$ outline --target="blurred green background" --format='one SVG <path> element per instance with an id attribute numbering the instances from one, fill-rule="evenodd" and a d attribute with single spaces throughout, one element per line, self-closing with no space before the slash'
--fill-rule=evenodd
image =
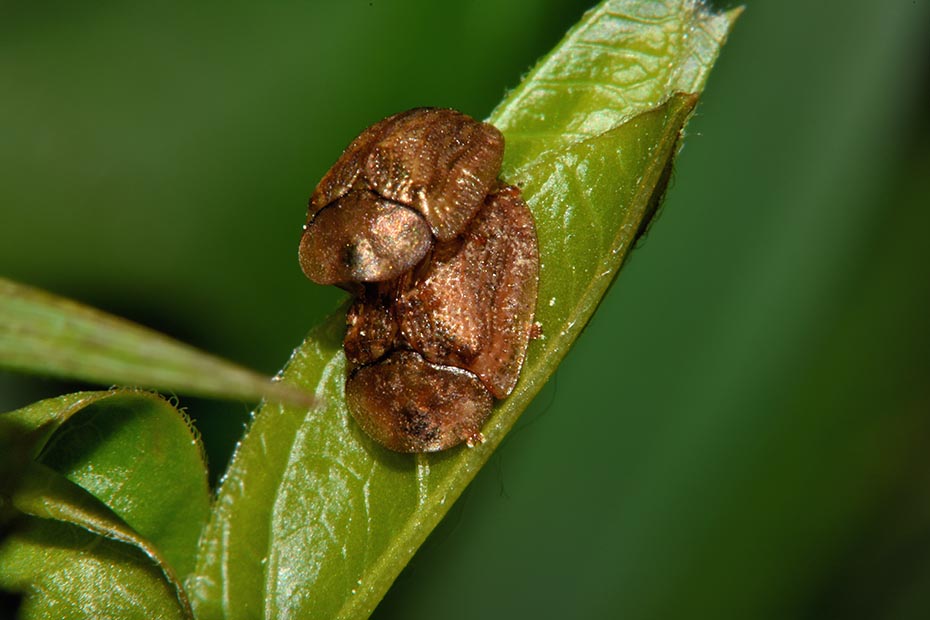
<path id="1" fill-rule="evenodd" d="M 572 353 L 499 451 L 405 571 L 375 614 L 380 618 L 568 617 L 577 618 L 930 618 L 930 4 L 925 0 L 808 3 L 797 0 L 746 0 L 747 9 L 724 50 L 689 130 L 663 213 L 630 261 Z M 484 118 L 504 93 L 580 16 L 590 2 L 543 0 L 457 2 L 371 0 L 335 3 L 7 2 L 0 4 L 0 274 L 116 312 L 268 373 L 276 372 L 309 328 L 337 304 L 338 292 L 309 283 L 300 273 L 295 253 L 308 197 L 319 178 L 358 130 L 391 113 L 418 105 L 452 106 Z M 249 405 L 182 399 L 204 435 L 217 472 L 246 421 Z M 0 411 L 81 386 L 0 373 Z"/>

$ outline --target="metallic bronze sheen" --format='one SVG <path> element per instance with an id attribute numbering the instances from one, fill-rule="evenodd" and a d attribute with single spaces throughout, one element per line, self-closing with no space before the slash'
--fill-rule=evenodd
<path id="1" fill-rule="evenodd" d="M 384 237 L 376 249 L 367 247 L 372 235 L 351 228 L 347 215 L 325 216 L 329 210 L 345 208 L 343 203 L 351 201 L 353 216 L 363 220 L 377 219 L 384 214 L 364 212 L 388 209 L 393 205 L 421 218 L 436 240 L 445 241 L 459 235 L 471 219 L 495 184 L 503 153 L 503 137 L 497 129 L 454 110 L 429 108 L 418 108 L 389 117 L 367 129 L 354 140 L 320 182 L 311 197 L 307 222 L 299 253 L 301 266 L 310 279 L 322 284 L 387 281 L 394 278 L 422 259 L 428 249 L 423 240 L 423 226 L 395 214 L 397 234 Z"/>
<path id="2" fill-rule="evenodd" d="M 407 208 L 383 199 L 368 190 L 353 190 L 327 208 L 321 211 L 301 239 L 300 254 L 302 270 L 312 280 L 320 284 L 344 284 L 348 282 L 363 282 L 394 278 L 409 270 L 422 260 L 434 241 L 431 232 L 421 216 Z"/>
<path id="3" fill-rule="evenodd" d="M 537 241 L 533 218 L 517 187 L 499 185 L 496 179 L 503 151 L 503 138 L 495 128 L 454 111 L 422 108 L 392 116 L 364 131 L 348 148 L 315 189 L 299 251 L 303 271 L 316 282 L 337 284 L 356 294 L 348 313 L 344 349 L 350 365 L 345 390 L 348 408 L 362 429 L 382 445 L 401 452 L 427 452 L 483 441 L 480 429 L 490 415 L 494 400 L 508 396 L 516 385 L 534 327 L 539 265 Z"/>
<path id="4" fill-rule="evenodd" d="M 499 399 L 508 396 L 517 382 L 533 327 L 538 277 L 538 249 L 532 215 L 515 187 L 507 186 L 488 196 L 484 205 L 461 236 L 435 245 L 424 261 L 408 274 L 389 282 L 365 286 L 348 312 L 344 349 L 352 366 L 362 368 L 349 376 L 346 389 L 350 410 L 365 431 L 394 450 L 423 452 L 444 449 L 475 438 L 491 411 L 491 396 Z M 424 435 L 401 437 L 406 427 L 399 421 L 410 417 L 410 401 L 399 398 L 400 384 L 412 389 L 413 383 L 402 383 L 406 363 L 413 364 L 412 357 L 395 357 L 400 351 L 417 353 L 417 365 L 410 368 L 417 390 L 425 391 L 433 381 L 433 391 L 457 390 L 457 397 L 451 401 L 432 401 L 434 408 L 416 408 L 416 419 L 423 423 Z M 455 368 L 476 380 L 490 397 L 460 401 L 472 394 L 463 379 L 451 380 L 440 368 Z M 445 410 L 453 403 L 467 418 L 460 420 Z M 372 427 L 382 427 L 379 435 L 370 431 Z M 427 402 L 419 395 L 417 403 Z"/>
<path id="5" fill-rule="evenodd" d="M 479 441 L 480 430 L 492 407 L 492 396 L 474 374 L 461 369 L 427 362 L 418 353 L 410 351 L 396 351 L 375 365 L 360 367 L 351 374 L 346 385 L 346 396 L 348 407 L 363 430 L 375 440 L 390 449 L 402 452 L 425 452 L 441 450 L 466 441 Z"/>
<path id="6" fill-rule="evenodd" d="M 532 216 L 516 187 L 508 186 L 489 197 L 461 239 L 437 245 L 428 259 L 418 267 L 411 285 L 398 296 L 396 312 L 404 344 L 435 363 L 450 364 L 475 372 L 497 399 L 507 397 L 516 384 L 528 344 L 537 297 L 538 263 L 537 240 Z"/>

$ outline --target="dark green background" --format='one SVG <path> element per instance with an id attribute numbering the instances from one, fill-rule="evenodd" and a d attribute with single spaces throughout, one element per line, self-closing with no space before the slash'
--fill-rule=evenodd
<path id="1" fill-rule="evenodd" d="M 624 270 L 572 353 L 492 461 L 400 578 L 375 615 L 381 618 L 571 617 L 588 618 L 922 618 L 930 616 L 930 95 L 930 4 L 926 0 L 869 2 L 750 1 L 719 61 L 687 137 L 662 216 Z M 372 0 L 331 3 L 0 3 L 0 274 L 116 312 L 272 374 L 311 325 L 334 307 L 339 294 L 304 280 L 295 251 L 308 197 L 317 180 L 359 129 L 390 113 L 418 105 L 453 106 L 481 118 L 589 4 L 543 0 L 458 2 Z M 249 406 L 183 399 L 200 424 L 217 469 L 243 425 Z M 0 373 L 0 411 L 76 386 Z"/>

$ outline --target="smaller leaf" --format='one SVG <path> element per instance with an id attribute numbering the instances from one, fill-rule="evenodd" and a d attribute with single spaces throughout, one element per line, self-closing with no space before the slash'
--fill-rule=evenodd
<path id="1" fill-rule="evenodd" d="M 188 619 L 177 601 L 174 590 L 157 566 L 132 546 L 104 538 L 76 526 L 52 520 L 24 517 L 16 521 L 16 531 L 0 543 L 0 589 L 26 593 L 18 617 L 22 620 L 85 620 L 89 618 L 119 618 L 123 620 Z"/>
<path id="2" fill-rule="evenodd" d="M 304 406 L 313 405 L 314 398 L 296 386 L 276 382 L 244 368 L 181 343 L 154 331 L 91 308 L 0 277 L 0 367 L 23 371 L 80 379 L 109 385 L 113 383 L 227 399 L 266 399 Z"/>
<path id="3" fill-rule="evenodd" d="M 134 546 L 151 559 L 161 570 L 164 576 L 174 589 L 184 617 L 193 618 L 189 602 L 180 580 L 166 560 L 152 543 L 143 537 L 98 499 L 57 472 L 37 462 L 30 462 L 18 488 L 11 498 L 13 507 L 25 514 L 42 519 L 48 519 L 72 524 L 105 538 Z M 35 560 L 42 559 L 38 566 L 45 567 L 45 558 L 36 553 Z"/>
<path id="4" fill-rule="evenodd" d="M 16 483 L 2 482 L 0 503 L 15 510 L 14 533 L 0 544 L 0 588 L 24 591 L 27 595 L 24 617 L 68 617 L 74 607 L 76 617 L 93 616 L 92 609 L 111 617 L 192 617 L 180 579 L 193 568 L 194 551 L 209 510 L 210 497 L 200 443 L 185 416 L 156 394 L 138 391 L 117 390 L 73 394 L 44 401 L 0 416 L 0 439 L 17 448 Z M 0 467 L 11 472 L 6 452 L 0 456 Z"/>
<path id="5" fill-rule="evenodd" d="M 0 510 L 9 504 L 3 499 L 12 497 L 17 489 L 30 461 L 35 458 L 53 433 L 75 413 L 100 399 L 103 393 L 87 392 L 79 392 L 41 401 L 27 407 L 0 415 Z M 0 512 L 0 524 L 4 514 Z"/>

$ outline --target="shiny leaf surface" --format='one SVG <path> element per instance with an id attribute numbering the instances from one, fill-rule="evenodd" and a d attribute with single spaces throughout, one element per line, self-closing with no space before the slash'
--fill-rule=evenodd
<path id="1" fill-rule="evenodd" d="M 14 511 L 12 534 L 0 544 L 0 587 L 26 593 L 25 618 L 86 617 L 106 613 L 128 618 L 189 617 L 189 607 L 179 579 L 192 569 L 193 553 L 210 504 L 200 444 L 184 416 L 157 395 L 133 390 L 74 394 L 44 401 L 0 416 L 10 442 L 24 447 L 27 458 L 15 482 L 2 489 Z"/>
<path id="2" fill-rule="evenodd" d="M 0 277 L 0 367 L 97 382 L 108 385 L 120 384 L 222 398 L 259 400 L 264 397 L 299 404 L 311 404 L 309 396 L 292 386 L 274 382 L 253 372 L 174 340 L 164 335 L 111 315 L 24 285 Z"/>
<path id="3" fill-rule="evenodd" d="M 542 264 L 537 318 L 543 323 L 544 337 L 531 344 L 522 377 L 513 394 L 500 404 L 484 432 L 488 440 L 476 449 L 459 448 L 431 456 L 389 453 L 362 433 L 348 415 L 342 400 L 345 362 L 340 348 L 345 316 L 340 311 L 312 332 L 283 372 L 286 379 L 314 390 L 327 404 L 314 411 L 267 404 L 258 413 L 225 478 L 202 547 L 197 571 L 188 583 L 192 600 L 201 618 L 366 617 L 404 565 L 457 498 L 555 368 L 592 313 L 663 192 L 681 132 L 736 13 L 713 15 L 694 2 L 614 2 L 606 2 L 590 13 L 496 110 L 490 120 L 503 130 L 508 143 L 502 178 L 520 184 L 537 221 Z"/>

